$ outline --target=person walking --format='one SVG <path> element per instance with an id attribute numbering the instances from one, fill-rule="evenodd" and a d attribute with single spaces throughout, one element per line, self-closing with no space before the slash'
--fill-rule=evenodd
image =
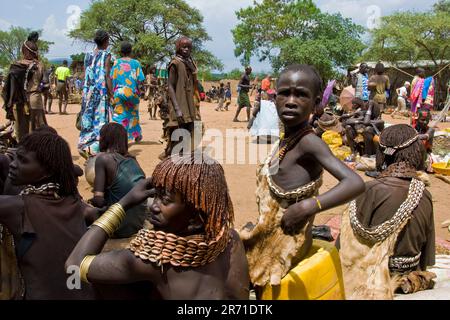
<path id="1" fill-rule="evenodd" d="M 62 115 L 62 114 L 67 115 L 68 93 L 68 78 L 72 76 L 70 70 L 68 67 L 68 61 L 64 59 L 63 65 L 57 68 L 55 72 L 55 78 L 57 89 L 57 93 L 59 101 L 59 114 Z M 62 109 L 63 103 L 64 105 L 64 109 Z"/>
<path id="2" fill-rule="evenodd" d="M 112 121 L 121 124 L 127 130 L 129 142 L 139 142 L 143 139 L 139 118 L 139 106 L 140 98 L 139 85 L 146 80 L 140 63 L 136 60 L 131 58 L 132 50 L 132 45 L 127 41 L 121 43 L 121 58 L 115 61 L 111 71 L 111 75 L 114 99 Z"/>
<path id="3" fill-rule="evenodd" d="M 95 155 L 100 152 L 99 145 L 100 130 L 106 124 L 110 122 L 111 102 L 113 96 L 112 91 L 112 82 L 109 76 L 111 71 L 111 54 L 108 49 L 109 45 L 109 36 L 107 32 L 101 30 L 97 31 L 94 41 L 98 46 L 92 53 L 88 53 L 85 58 L 85 79 L 82 99 L 81 122 L 81 129 L 78 147 L 79 153 L 86 158 Z"/>

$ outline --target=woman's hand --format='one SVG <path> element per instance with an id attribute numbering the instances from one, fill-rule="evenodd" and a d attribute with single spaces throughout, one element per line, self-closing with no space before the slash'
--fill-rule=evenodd
<path id="1" fill-rule="evenodd" d="M 137 183 L 135 187 L 123 198 L 120 200 L 119 204 L 121 204 L 125 211 L 133 207 L 142 203 L 150 197 L 155 194 L 155 190 L 152 183 L 152 179 L 151 178 L 147 179 L 144 179 Z"/>
<path id="2" fill-rule="evenodd" d="M 299 233 L 305 226 L 311 217 L 318 212 L 317 202 L 311 198 L 302 201 L 298 203 L 294 204 L 287 208 L 281 220 L 281 227 L 285 234 L 293 236 Z"/>

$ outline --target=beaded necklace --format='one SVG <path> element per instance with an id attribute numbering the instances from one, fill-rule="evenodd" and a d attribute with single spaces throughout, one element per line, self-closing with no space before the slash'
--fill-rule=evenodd
<path id="1" fill-rule="evenodd" d="M 30 185 L 26 186 L 21 192 L 20 195 L 28 195 L 32 194 L 55 197 L 53 198 L 58 199 L 61 197 L 58 194 L 58 193 L 60 189 L 60 185 L 56 183 L 47 183 L 49 184 L 45 184 L 38 187 Z"/>
<path id="2" fill-rule="evenodd" d="M 312 127 L 308 125 L 293 135 L 288 138 L 287 139 L 283 138 L 280 143 L 280 147 L 276 155 L 276 158 L 277 156 L 280 164 L 285 157 L 287 153 L 288 152 L 293 149 L 294 146 L 305 136 L 310 133 L 313 133 Z"/>

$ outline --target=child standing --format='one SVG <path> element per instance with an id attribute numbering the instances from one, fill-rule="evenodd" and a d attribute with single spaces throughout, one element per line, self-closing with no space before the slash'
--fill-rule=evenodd
<path id="1" fill-rule="evenodd" d="M 225 84 L 221 83 L 218 92 L 219 104 L 215 111 L 224 111 L 225 95 L 225 90 L 224 85 Z"/>
<path id="2" fill-rule="evenodd" d="M 305 257 L 312 244 L 312 228 L 316 214 L 348 202 L 364 191 L 364 184 L 361 178 L 333 155 L 328 147 L 314 132 L 308 123 L 311 113 L 320 106 L 322 95 L 322 80 L 314 68 L 307 65 L 292 65 L 282 72 L 279 79 L 276 100 L 277 111 L 285 132 L 283 140 L 275 145 L 274 149 L 258 172 L 257 200 L 259 208 L 259 223 L 250 231 L 248 227 L 241 231 L 249 262 L 251 281 L 256 286 L 263 286 L 268 283 L 279 285 L 283 277 Z M 319 188 L 322 184 L 323 168 L 331 173 L 340 183 L 336 186 L 318 197 Z M 271 259 L 261 259 L 261 257 L 271 257 Z"/>

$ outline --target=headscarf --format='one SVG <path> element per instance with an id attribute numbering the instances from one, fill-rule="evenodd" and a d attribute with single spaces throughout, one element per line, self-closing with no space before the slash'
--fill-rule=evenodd
<path id="1" fill-rule="evenodd" d="M 24 59 L 29 60 L 37 60 L 39 59 L 39 55 L 38 48 L 36 43 L 32 41 L 25 41 L 21 49 L 23 56 Z"/>

